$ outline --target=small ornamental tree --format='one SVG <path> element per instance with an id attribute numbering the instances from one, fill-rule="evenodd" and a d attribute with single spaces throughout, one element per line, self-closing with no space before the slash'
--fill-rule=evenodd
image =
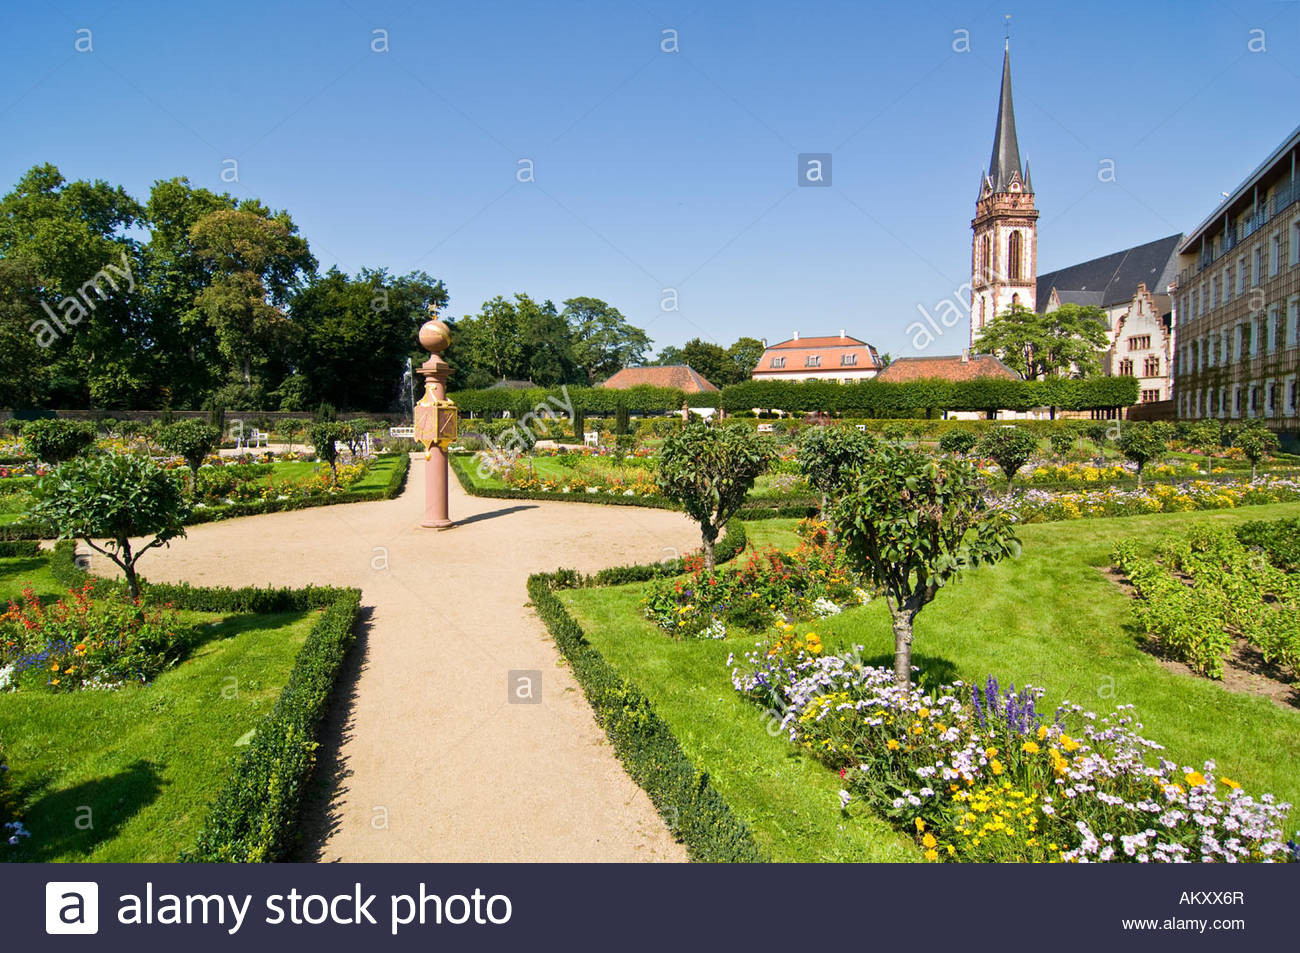
<path id="1" fill-rule="evenodd" d="M 1066 429 L 1053 431 L 1048 438 L 1053 454 L 1060 459 L 1064 460 L 1073 446 L 1075 439 L 1075 433 Z"/>
<path id="2" fill-rule="evenodd" d="M 992 459 L 1002 471 L 1007 481 L 1007 493 L 1010 494 L 1013 481 L 1017 473 L 1023 468 L 1037 447 L 1038 442 L 1036 437 L 1028 431 L 1014 426 L 999 426 L 985 433 L 977 445 L 977 451 L 980 455 Z"/>
<path id="3" fill-rule="evenodd" d="M 957 579 L 964 569 L 1019 553 L 1019 544 L 1007 512 L 990 507 L 984 496 L 985 480 L 973 462 L 951 458 L 932 458 L 917 450 L 887 444 L 874 447 L 852 486 L 831 508 L 830 521 L 851 565 L 883 589 L 892 618 L 895 641 L 894 670 L 896 683 L 903 687 L 910 683 L 913 628 L 917 614 L 934 599 L 941 587 Z"/>
<path id="4" fill-rule="evenodd" d="M 939 438 L 938 445 L 941 452 L 963 456 L 969 453 L 978 444 L 978 437 L 973 432 L 963 429 L 954 429 L 945 433 Z"/>
<path id="5" fill-rule="evenodd" d="M 715 567 L 714 547 L 721 530 L 740 508 L 758 476 L 765 472 L 776 449 L 771 439 L 743 425 L 716 427 L 703 422 L 692 422 L 665 438 L 659 456 L 657 483 L 664 496 L 682 504 L 687 514 L 700 525 L 705 563 L 708 570 Z"/>
<path id="6" fill-rule="evenodd" d="M 1128 460 L 1136 464 L 1138 487 L 1142 486 L 1144 468 L 1150 461 L 1162 459 L 1167 449 L 1167 444 L 1162 434 L 1155 428 L 1138 424 L 1128 424 L 1121 432 L 1117 442 L 1118 448 Z"/>
<path id="7" fill-rule="evenodd" d="M 803 434 L 799 442 L 796 458 L 799 471 L 821 495 L 821 510 L 826 511 L 828 497 L 838 495 L 845 481 L 864 461 L 875 442 L 873 438 L 853 427 L 829 427 L 820 426 L 810 428 Z"/>
<path id="8" fill-rule="evenodd" d="M 145 455 L 112 453 L 67 461 L 37 481 L 33 494 L 35 501 L 29 515 L 59 539 L 80 539 L 121 567 L 132 599 L 141 594 L 135 564 L 147 550 L 166 545 L 174 538 L 185 535 L 183 523 L 190 509 L 182 486 L 169 472 Z M 131 538 L 153 537 L 137 550 L 132 547 Z"/>
<path id="9" fill-rule="evenodd" d="M 1233 445 L 1241 449 L 1244 455 L 1251 463 L 1251 481 L 1256 479 L 1258 465 L 1266 454 L 1275 452 L 1280 445 L 1276 434 L 1262 425 L 1250 425 L 1239 431 L 1233 438 Z"/>
<path id="10" fill-rule="evenodd" d="M 28 453 L 43 463 L 55 465 L 74 458 L 91 446 L 96 438 L 96 430 L 93 423 L 50 418 L 29 421 L 22 427 L 22 442 Z"/>
<path id="11" fill-rule="evenodd" d="M 162 427 L 158 434 L 158 443 L 167 452 L 181 457 L 195 476 L 205 457 L 216 448 L 220 440 L 220 432 L 216 426 L 195 420 L 183 420 Z"/>
<path id="12" fill-rule="evenodd" d="M 289 450 L 292 452 L 294 444 L 294 439 L 297 435 L 302 434 L 306 431 L 308 425 L 308 421 L 298 418 L 289 418 L 280 422 L 276 428 L 280 435 L 284 437 L 289 446 Z"/>
<path id="13" fill-rule="evenodd" d="M 328 463 L 331 469 L 331 474 L 336 475 L 337 470 L 338 452 L 336 441 L 340 439 L 342 425 L 335 422 L 324 421 L 314 424 L 309 428 L 308 437 L 315 451 L 317 459 Z"/>

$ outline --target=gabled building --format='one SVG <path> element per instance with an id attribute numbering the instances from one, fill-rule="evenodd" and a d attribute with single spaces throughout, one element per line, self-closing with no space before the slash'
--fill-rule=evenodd
<path id="1" fill-rule="evenodd" d="M 651 386 L 676 389 L 689 393 L 718 392 L 719 388 L 710 382 L 688 365 L 669 365 L 665 366 L 630 367 L 622 369 L 598 386 L 606 388 L 623 390 L 638 386 Z"/>
<path id="2" fill-rule="evenodd" d="M 838 336 L 800 338 L 797 330 L 791 339 L 767 347 L 750 376 L 756 380 L 790 380 L 807 381 L 830 380 L 845 382 L 874 378 L 880 371 L 882 366 L 878 353 L 872 345 L 850 336 L 842 329 Z"/>
<path id="3" fill-rule="evenodd" d="M 1102 360 L 1102 372 L 1108 375 L 1133 376 L 1139 379 L 1139 401 L 1145 403 L 1168 400 L 1172 397 L 1172 359 L 1174 351 L 1173 300 L 1170 291 L 1177 274 L 1178 248 L 1184 236 L 1176 234 L 1038 276 L 1036 297 L 1039 313 L 1051 313 L 1064 304 L 1099 307 L 1104 313 L 1110 343 Z"/>

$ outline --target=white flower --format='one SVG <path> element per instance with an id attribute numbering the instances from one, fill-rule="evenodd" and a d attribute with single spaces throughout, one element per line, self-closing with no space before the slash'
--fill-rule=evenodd
<path id="1" fill-rule="evenodd" d="M 8 690 L 12 683 L 12 678 L 15 666 L 11 664 L 6 666 L 0 667 L 0 691 Z"/>
<path id="2" fill-rule="evenodd" d="M 841 789 L 838 793 L 842 810 L 847 808 L 852 799 L 852 795 L 846 790 Z"/>
<path id="3" fill-rule="evenodd" d="M 829 599 L 824 597 L 819 597 L 813 604 L 812 609 L 813 613 L 817 618 L 822 619 L 828 618 L 837 615 L 842 611 L 841 607 Z"/>

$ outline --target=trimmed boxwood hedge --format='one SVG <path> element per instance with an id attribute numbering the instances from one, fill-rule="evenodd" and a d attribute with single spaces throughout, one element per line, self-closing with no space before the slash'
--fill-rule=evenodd
<path id="1" fill-rule="evenodd" d="M 16 540 L 12 541 L 0 541 L 0 557 L 24 557 L 38 555 L 40 550 L 39 542 L 35 540 Z"/>
<path id="2" fill-rule="evenodd" d="M 697 771 L 668 727 L 655 712 L 648 698 L 634 685 L 626 681 L 585 636 L 584 632 L 554 592 L 571 584 L 574 574 L 562 572 L 555 574 L 535 574 L 527 581 L 531 602 L 570 665 L 598 719 L 630 776 L 645 790 L 675 835 L 681 838 L 693 860 L 701 862 L 759 862 L 769 860 L 745 824 L 711 784 L 708 773 Z"/>
<path id="3" fill-rule="evenodd" d="M 958 382 L 936 379 L 896 382 L 868 380 L 844 384 L 834 381 L 746 381 L 724 387 L 720 393 L 689 393 L 669 388 L 641 387 L 619 390 L 597 387 L 575 387 L 564 390 L 540 388 L 520 390 L 492 389 L 461 391 L 451 395 L 463 413 L 510 414 L 519 419 L 540 405 L 593 414 L 615 414 L 621 407 L 633 412 L 660 413 L 679 411 L 683 403 L 696 407 L 721 407 L 730 412 L 762 408 L 797 413 L 819 411 L 865 417 L 902 417 L 951 411 L 1027 410 L 1038 406 L 1080 411 L 1112 409 L 1136 404 L 1139 384 L 1134 377 L 1099 376 L 1080 380 L 1057 378 L 1041 381 L 982 378 Z"/>
<path id="4" fill-rule="evenodd" d="M 381 488 L 356 491 L 350 490 L 328 496 L 256 501 L 217 505 L 194 509 L 185 521 L 185 525 L 195 525 L 240 517 L 351 503 L 392 499 L 402 491 L 409 472 L 410 459 L 408 454 L 397 454 L 395 466 L 386 485 Z M 0 524 L 0 540 L 35 540 L 49 538 L 43 528 L 35 524 Z"/>
<path id="5" fill-rule="evenodd" d="M 303 795 L 314 766 L 318 728 L 348 650 L 353 641 L 361 594 L 358 589 L 322 587 L 290 588 L 260 588 L 196 587 L 185 584 L 145 584 L 142 591 L 152 600 L 170 603 L 176 608 L 200 611 L 269 613 L 319 610 L 320 614 L 311 629 L 272 711 L 259 725 L 250 745 L 235 757 L 229 777 L 212 804 L 194 847 L 180 855 L 181 861 L 264 862 L 285 860 L 292 846 Z M 68 540 L 57 543 L 50 564 L 56 578 L 72 587 L 95 581 L 98 586 L 117 586 L 116 582 L 93 578 L 76 564 L 75 544 Z"/>
<path id="6" fill-rule="evenodd" d="M 588 585 L 605 586 L 649 581 L 653 579 L 681 574 L 684 570 L 684 558 L 678 557 L 657 563 L 639 564 L 602 569 L 593 575 L 585 578 L 584 583 Z M 744 551 L 748 543 L 746 530 L 742 522 L 737 519 L 726 524 L 724 536 L 715 547 L 715 562 L 719 564 L 730 561 Z"/>

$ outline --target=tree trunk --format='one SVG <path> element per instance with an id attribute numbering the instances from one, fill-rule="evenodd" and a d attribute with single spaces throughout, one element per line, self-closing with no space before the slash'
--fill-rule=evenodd
<path id="1" fill-rule="evenodd" d="M 702 529 L 702 549 L 706 569 L 712 571 L 715 567 L 715 543 L 718 536 L 718 529 L 710 524 L 703 524 Z"/>
<path id="2" fill-rule="evenodd" d="M 895 683 L 900 686 L 910 686 L 913 630 L 913 613 L 906 609 L 894 610 L 891 605 L 895 642 L 894 665 Z"/>
<path id="3" fill-rule="evenodd" d="M 1138 489 L 1142 489 L 1142 468 L 1140 465 L 1137 470 L 1137 485 Z"/>

